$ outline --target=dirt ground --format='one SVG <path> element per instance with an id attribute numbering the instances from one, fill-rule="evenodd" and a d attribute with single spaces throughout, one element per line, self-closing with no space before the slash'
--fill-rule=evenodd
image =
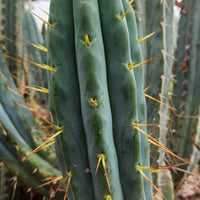
<path id="1" fill-rule="evenodd" d="M 200 171 L 199 167 L 196 167 L 192 174 L 188 176 L 181 188 L 178 190 L 175 196 L 175 200 L 200 200 Z"/>

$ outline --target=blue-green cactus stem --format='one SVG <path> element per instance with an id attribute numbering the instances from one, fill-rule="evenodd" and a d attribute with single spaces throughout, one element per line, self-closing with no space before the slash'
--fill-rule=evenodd
<path id="1" fill-rule="evenodd" d="M 1 18 L 0 16 L 1 22 L 1 34 L 5 35 L 7 37 L 13 41 L 11 42 L 7 40 L 4 41 L 5 47 L 5 51 L 8 51 L 10 56 L 19 58 L 23 56 L 23 52 L 22 33 L 22 22 L 24 7 L 24 0 L 17 0 L 19 1 L 13 0 L 8 0 L 4 1 L 2 0 L 0 1 L 1 5 L 1 11 L 0 9 L 1 14 Z M 19 70 L 22 70 L 22 64 L 14 62 L 15 61 L 9 60 L 8 60 L 10 71 L 15 72 Z"/>
<path id="2" fill-rule="evenodd" d="M 3 56 L 1 56 L 0 65 L 1 65 L 0 72 L 1 72 L 0 79 L 0 122 L 8 134 L 7 137 L 11 147 L 18 148 L 19 152 L 19 157 L 27 156 L 26 154 L 31 152 L 36 146 L 33 137 L 31 134 L 30 124 L 33 128 L 37 126 L 35 126 L 33 117 L 31 114 L 31 112 L 19 106 L 15 105 L 14 101 L 20 103 L 25 106 L 27 106 L 23 101 L 22 97 L 21 97 L 16 88 L 10 73 L 8 69 L 7 64 Z M 60 173 L 50 165 L 46 159 L 42 159 L 39 155 L 34 155 L 28 159 L 25 163 L 21 162 L 21 166 L 26 165 L 29 170 L 32 171 L 39 167 L 42 168 L 38 175 L 41 179 L 45 178 L 54 174 L 57 175 Z M 24 115 L 28 115 L 28 118 L 24 119 Z M 1 48 L 0 53 L 1 55 Z"/>
<path id="3" fill-rule="evenodd" d="M 161 88 L 161 74 L 162 76 L 164 71 L 163 66 L 163 59 L 161 50 L 163 49 L 163 32 L 161 31 L 154 36 L 146 40 L 147 58 L 150 58 L 154 56 L 158 56 L 158 58 L 153 61 L 146 64 L 145 71 L 145 87 L 151 86 L 150 87 L 147 94 L 149 94 L 153 97 L 159 100 L 159 96 Z M 146 33 L 144 34 L 149 34 L 155 31 L 156 30 L 161 29 L 162 31 L 161 22 L 163 19 L 163 15 L 162 4 L 158 1 L 147 1 L 146 4 L 146 22 L 148 19 L 148 23 L 146 23 Z M 148 123 L 157 124 L 155 123 L 159 122 L 159 117 L 158 113 L 159 109 L 159 104 L 154 102 L 150 99 L 147 99 L 147 111 Z M 153 130 L 150 126 L 147 131 L 152 132 Z M 155 162 L 152 164 L 154 165 L 157 163 Z M 157 158 L 154 156 L 156 161 Z"/>
<path id="4" fill-rule="evenodd" d="M 134 11 L 132 10 L 127 14 L 126 19 L 127 23 L 129 32 L 129 36 L 131 52 L 131 57 L 132 61 L 135 61 L 135 64 L 142 62 L 142 54 L 140 45 L 138 41 L 138 37 L 136 21 Z M 142 124 L 146 124 L 146 103 L 143 90 L 144 90 L 144 79 L 143 66 L 140 67 L 135 69 L 134 68 L 133 72 L 135 76 L 137 92 L 137 105 L 138 119 Z M 141 138 L 141 160 L 142 166 L 150 166 L 149 144 L 147 138 L 142 132 L 140 136 Z M 150 183 L 144 178 L 144 187 L 146 198 L 151 199 L 152 199 L 153 195 L 152 187 Z M 130 6 L 130 5 L 129 1 L 125 0 L 123 0 L 124 10 L 128 10 Z M 144 172 L 151 181 L 151 174 L 149 170 L 144 170 Z M 143 131 L 147 132 L 147 131 L 146 127 L 140 127 Z"/>
<path id="5" fill-rule="evenodd" d="M 134 10 L 135 14 L 137 23 L 136 23 L 138 31 L 138 35 L 139 37 L 143 37 L 148 34 L 146 28 L 146 1 L 148 0 L 135 0 L 134 3 L 135 1 Z M 143 41 L 141 44 L 143 57 L 146 61 L 147 58 L 146 55 L 147 51 L 146 46 L 146 41 Z"/>
<path id="6" fill-rule="evenodd" d="M 24 167 L 18 157 L 16 150 L 13 148 L 8 144 L 8 140 L 6 140 L 5 136 L 2 135 L 2 131 L 0 129 L 0 159 L 4 162 L 6 166 L 12 173 L 17 175 L 21 181 L 22 180 L 27 183 L 26 184 L 30 186 L 34 189 L 44 194 L 47 194 L 48 192 L 48 188 L 42 187 L 44 188 L 36 188 L 42 183 L 40 179 L 37 179 L 37 175 L 33 174 L 33 172 L 29 171 L 25 165 Z"/>
<path id="7" fill-rule="evenodd" d="M 34 120 L 32 116 L 30 111 L 26 109 L 16 105 L 15 102 L 17 102 L 25 106 L 26 106 L 23 100 L 21 95 L 18 91 L 15 85 L 7 65 L 7 63 L 4 57 L 3 57 L 1 49 L 0 50 L 0 58 L 1 56 L 0 63 L 0 70 L 1 74 L 0 77 L 0 101 L 2 105 L 8 114 L 12 122 L 15 124 L 16 128 L 19 132 L 23 138 L 30 146 L 30 147 L 34 148 L 36 147 L 35 143 L 31 134 L 26 134 L 31 132 L 29 125 L 35 126 L 34 124 Z M 26 120 L 22 118 L 25 116 L 23 115 L 31 116 L 26 119 Z"/>
<path id="8" fill-rule="evenodd" d="M 172 114 L 175 122 L 173 127 L 176 132 L 174 133 L 176 144 L 175 149 L 177 149 L 177 154 L 181 157 L 185 158 L 189 158 L 192 151 L 191 130 L 196 130 L 197 118 L 198 114 L 198 108 L 200 103 L 199 80 L 200 74 L 199 65 L 200 59 L 199 55 L 200 51 L 199 44 L 200 38 L 199 34 L 197 34 L 200 30 L 200 25 L 199 21 L 200 17 L 199 13 L 200 5 L 200 1 L 192 1 L 184 0 L 184 9 L 186 12 L 181 14 L 181 18 L 179 24 L 178 41 L 177 45 L 176 60 L 173 72 L 175 76 L 175 81 L 173 92 L 175 94 L 172 99 L 174 106 L 177 110 L 176 109 L 176 113 L 183 116 L 175 116 Z M 174 175 L 176 181 L 180 180 L 183 174 L 179 173 Z M 184 31 L 187 34 L 183 34 L 183 29 Z M 192 118 L 186 116 L 193 116 Z M 186 169 L 186 166 L 183 167 Z"/>
<path id="9" fill-rule="evenodd" d="M 35 44 L 39 44 L 42 45 L 43 41 L 42 41 L 40 32 L 39 32 L 34 19 L 32 15 L 29 11 L 25 11 L 23 15 L 23 41 L 24 39 L 23 46 L 23 56 L 25 61 L 24 68 L 24 77 L 25 85 L 28 86 L 33 86 L 38 85 L 42 87 L 44 87 L 45 80 L 46 76 L 45 75 L 46 71 L 38 67 L 35 67 L 31 64 L 26 62 L 26 60 L 33 61 L 37 63 L 41 63 L 46 64 L 45 59 L 47 57 L 47 53 L 42 51 L 31 45 L 31 43 Z M 29 89 L 29 96 L 31 100 L 34 96 L 36 100 L 45 100 L 47 95 L 43 93 L 39 93 L 32 90 L 31 92 Z"/>
<path id="10" fill-rule="evenodd" d="M 172 76 L 172 68 L 174 61 L 174 45 L 173 47 L 174 41 L 173 43 L 174 35 L 174 27 L 173 29 L 174 21 L 174 11 L 173 13 L 174 5 L 174 1 L 170 0 L 166 0 L 165 3 L 162 4 L 163 8 L 163 20 L 162 24 L 163 38 L 163 49 L 161 50 L 163 55 L 163 65 L 164 73 L 162 76 L 161 99 L 162 102 L 168 104 L 170 96 L 169 95 L 169 89 L 170 83 Z M 171 172 L 168 170 L 164 170 L 166 171 L 162 171 L 158 172 L 158 184 L 160 188 L 160 189 L 164 195 L 168 200 L 174 200 L 173 183 Z M 163 145 L 167 144 L 166 140 L 168 133 L 168 107 L 167 107 L 162 104 L 161 103 L 159 112 L 160 116 L 160 133 L 159 140 Z M 158 165 L 163 165 L 166 163 L 165 160 L 165 151 L 161 150 L 160 149 L 160 154 L 158 163 L 160 164 Z"/>
<path id="11" fill-rule="evenodd" d="M 137 165 L 141 164 L 140 151 L 140 136 L 133 126 L 133 122 L 137 121 L 137 104 L 136 102 L 137 98 L 136 85 L 134 75 L 129 69 L 129 64 L 132 63 L 128 28 L 126 21 L 126 17 L 122 19 L 121 16 L 126 12 L 123 8 L 122 1 L 119 0 L 115 1 L 100 0 L 99 3 L 99 9 L 102 27 L 103 36 L 107 66 L 108 82 L 111 104 L 113 120 L 113 126 L 115 142 L 117 149 L 120 176 L 124 197 L 124 199 L 145 199 L 144 195 L 142 178 L 137 169 Z"/>
<path id="12" fill-rule="evenodd" d="M 21 136 L 19 132 L 15 127 L 2 105 L 3 104 L 0 104 L 1 122 L 1 123 L 8 134 L 8 136 L 7 136 L 10 142 L 10 145 L 17 148 L 18 150 L 19 156 L 23 162 L 23 157 L 25 157 L 28 153 L 32 152 L 32 150 L 28 144 L 26 142 Z M 33 154 L 24 161 L 27 166 L 29 166 L 29 170 L 32 171 L 36 169 L 36 168 L 40 168 L 40 172 L 41 178 L 44 178 L 52 175 L 56 175 L 60 173 L 50 165 L 47 161 L 43 159 L 39 156 L 37 154 Z"/>
<path id="13" fill-rule="evenodd" d="M 87 142 L 90 167 L 94 185 L 95 199 L 99 200 L 104 198 L 104 196 L 110 193 L 113 199 L 123 199 L 123 195 L 119 178 L 118 163 L 113 137 L 112 121 L 110 105 L 107 84 L 106 66 L 103 43 L 101 32 L 101 27 L 100 23 L 98 5 L 97 1 L 90 0 L 84 1 L 78 0 L 73 2 L 74 10 L 75 33 L 76 55 L 81 98 L 82 117 L 83 119 Z M 109 184 L 106 180 L 105 174 L 102 164 L 96 173 L 95 171 L 99 157 L 103 155 L 105 156 L 106 167 L 108 171 L 108 174 Z M 108 184 L 109 186 L 110 183 L 110 192 Z"/>
<path id="14" fill-rule="evenodd" d="M 52 0 L 50 6 L 50 15 L 49 22 L 53 24 L 53 28 L 49 28 L 48 43 L 49 55 L 50 63 L 56 68 L 56 72 L 52 74 L 50 90 L 51 88 L 52 95 L 52 109 L 55 109 L 56 116 L 58 125 L 63 127 L 63 133 L 58 137 L 56 147 L 60 149 L 57 151 L 59 162 L 61 166 L 63 176 L 65 177 L 67 171 L 72 171 L 72 177 L 70 187 L 75 199 L 81 199 L 85 200 L 90 199 L 95 199 L 93 192 L 93 185 L 91 176 L 91 172 L 89 172 L 90 166 L 88 160 L 85 133 L 81 116 L 80 99 L 78 78 L 76 66 L 75 48 L 74 41 L 75 40 L 74 36 L 73 9 L 72 0 L 67 1 L 63 0 Z"/>

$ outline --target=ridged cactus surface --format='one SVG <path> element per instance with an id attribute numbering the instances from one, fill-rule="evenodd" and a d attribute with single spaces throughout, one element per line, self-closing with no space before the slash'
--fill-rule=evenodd
<path id="1" fill-rule="evenodd" d="M 5 35 L 6 37 L 10 39 L 11 40 L 5 40 L 5 38 L 2 42 L 3 47 L 4 46 L 3 50 L 13 57 L 19 58 L 23 57 L 22 28 L 21 24 L 22 24 L 23 15 L 22 14 L 24 11 L 24 0 L 0 0 L 0 14 L 1 12 L 0 21 L 1 21 L 0 30 L 1 34 Z M 9 69 L 14 73 L 19 70 L 23 70 L 22 64 L 21 63 L 17 63 L 14 61 L 10 59 L 8 59 Z M 22 72 L 21 74 L 22 77 Z"/>
<path id="2" fill-rule="evenodd" d="M 173 14 L 174 1 L 170 0 L 162 1 L 145 1 L 147 2 L 136 0 L 136 6 L 138 10 L 137 16 L 138 22 L 137 24 L 139 28 L 140 34 L 144 36 L 155 32 L 156 34 L 152 36 L 146 40 L 141 42 L 144 50 L 146 50 L 146 54 L 147 58 L 158 56 L 154 61 L 150 62 L 145 65 L 145 86 L 149 88 L 146 93 L 150 96 L 165 103 L 165 105 L 161 104 L 148 97 L 147 100 L 147 120 L 148 124 L 159 124 L 159 129 L 155 133 L 156 127 L 154 126 L 148 126 L 148 132 L 149 134 L 153 133 L 153 138 L 159 138 L 159 142 L 161 142 L 165 147 L 168 128 L 168 108 L 166 104 L 169 104 L 169 90 L 170 82 L 172 77 L 171 74 L 174 58 L 173 59 L 174 51 L 173 43 L 174 33 L 174 12 Z M 153 179 L 154 183 L 160 187 L 160 191 L 169 199 L 173 199 L 173 187 L 170 186 L 173 185 L 170 173 L 165 170 L 158 173 L 154 174 Z M 154 145 L 151 145 L 151 153 L 152 157 L 151 161 L 151 165 L 155 166 L 158 165 L 160 166 L 165 165 L 165 152 Z M 141 16 L 141 12 L 144 11 L 144 6 L 146 9 L 145 15 Z M 171 180 L 171 182 L 168 186 L 168 184 Z"/>
<path id="3" fill-rule="evenodd" d="M 32 87 L 37 85 L 41 87 L 45 87 L 46 81 L 46 71 L 40 68 L 35 66 L 27 61 L 27 60 L 33 62 L 46 64 L 46 52 L 42 51 L 34 46 L 32 45 L 38 45 L 38 44 L 42 45 L 43 43 L 42 37 L 39 31 L 33 16 L 30 11 L 24 11 L 23 16 L 22 26 L 23 28 L 23 56 L 24 64 L 23 62 L 24 74 L 24 81 L 26 86 L 28 86 Z M 35 96 L 36 101 L 39 100 L 45 100 L 46 94 L 28 90 L 28 94 L 27 97 L 32 100 Z"/>
<path id="4" fill-rule="evenodd" d="M 15 85 L 7 64 L 6 60 L 3 55 L 1 49 L 0 50 L 0 113 L 0 159 L 5 163 L 7 168 L 13 172 L 11 173 L 17 174 L 22 180 L 26 181 L 31 187 L 35 188 L 41 184 L 41 180 L 50 176 L 53 174 L 56 175 L 60 175 L 59 171 L 53 167 L 47 157 L 48 153 L 44 155 L 41 151 L 40 155 L 35 154 L 23 161 L 24 156 L 33 151 L 37 146 L 34 139 L 33 134 L 38 134 L 31 131 L 38 126 L 35 123 L 34 119 L 30 111 L 26 108 L 27 106 L 24 102 L 22 96 L 17 89 Z M 38 189 L 45 194 L 48 191 L 44 188 Z M 33 176 L 32 172 L 38 168 L 41 168 Z M 22 107 L 25 106 L 25 108 Z"/>
<path id="5" fill-rule="evenodd" d="M 52 73 L 50 89 L 52 93 L 53 102 L 55 109 L 58 125 L 63 128 L 62 134 L 58 137 L 57 142 L 58 154 L 63 174 L 71 177 L 71 195 L 75 199 L 94 199 L 99 200 L 104 198 L 117 200 L 146 199 L 152 199 L 152 191 L 151 186 L 143 183 L 143 178 L 138 169 L 138 165 L 149 165 L 148 159 L 149 155 L 147 139 L 143 136 L 141 149 L 140 133 L 135 129 L 133 124 L 139 120 L 145 123 L 146 119 L 144 95 L 143 92 L 143 74 L 142 69 L 135 71 L 130 69 L 132 61 L 139 62 L 142 60 L 140 47 L 137 40 L 137 33 L 134 14 L 132 9 L 127 16 L 122 16 L 131 6 L 128 0 L 96 1 L 89 0 L 85 1 L 78 0 L 74 1 L 55 0 L 51 0 L 50 13 L 50 22 L 52 26 L 49 30 L 48 46 L 50 63 L 55 68 L 55 72 Z M 138 77 L 135 79 L 136 73 Z M 148 188 L 146 192 L 144 188 Z"/>
<path id="6" fill-rule="evenodd" d="M 176 57 L 176 61 L 174 67 L 173 72 L 175 76 L 175 82 L 173 91 L 174 95 L 172 99 L 177 115 L 172 114 L 173 120 L 174 120 L 173 127 L 175 131 L 174 135 L 175 141 L 173 141 L 175 149 L 174 151 L 181 157 L 189 159 L 193 148 L 191 136 L 191 131 L 195 132 L 199 115 L 198 109 L 200 102 L 200 86 L 199 82 L 200 72 L 200 59 L 199 55 L 200 53 L 200 49 L 199 45 L 200 37 L 198 33 L 200 30 L 200 26 L 199 19 L 200 15 L 199 11 L 200 7 L 200 2 L 195 0 L 191 1 L 185 0 L 184 3 L 184 11 L 181 15 L 179 26 L 178 39 Z M 175 174 L 176 180 L 180 179 L 183 174 Z M 186 169 L 186 166 L 183 167 Z M 182 31 L 184 28 L 184 32 Z"/>
<path id="7" fill-rule="evenodd" d="M 129 12 L 126 17 L 129 33 L 130 48 L 131 56 L 132 61 L 135 61 L 135 64 L 141 63 L 144 59 L 144 58 L 138 39 L 138 33 L 137 29 L 136 18 L 134 12 Z M 146 103 L 143 90 L 144 90 L 144 75 L 143 66 L 135 69 L 133 71 L 136 83 L 137 90 L 136 95 L 137 93 L 137 107 L 138 121 L 139 121 L 143 124 L 147 124 L 146 115 Z M 142 133 L 140 134 L 141 140 L 141 158 L 142 166 L 149 166 L 150 161 L 149 150 L 149 144 L 146 136 Z M 144 181 L 145 195 L 150 198 L 148 199 L 150 200 L 152 195 L 152 188 L 148 181 L 144 178 L 143 181 Z M 131 7 L 127 1 L 123 1 L 124 9 L 127 10 Z M 144 170 L 145 173 L 150 180 L 151 180 L 151 175 L 149 170 L 147 169 L 148 170 Z M 147 128 L 145 126 L 140 128 L 144 131 L 147 132 Z"/>

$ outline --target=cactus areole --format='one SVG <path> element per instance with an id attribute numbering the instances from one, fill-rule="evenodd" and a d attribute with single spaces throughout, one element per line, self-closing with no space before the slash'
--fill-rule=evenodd
<path id="1" fill-rule="evenodd" d="M 146 156 L 148 153 L 148 148 L 142 150 L 140 138 L 140 133 L 134 128 L 133 123 L 140 121 L 145 123 L 144 119 L 140 119 L 137 114 L 141 112 L 137 99 L 144 99 L 143 92 L 136 93 L 141 89 L 141 83 L 138 87 L 134 75 L 134 70 L 128 69 L 133 62 L 137 62 L 141 59 L 133 60 L 132 51 L 135 48 L 135 57 L 140 56 L 140 49 L 137 42 L 131 42 L 131 37 L 137 37 L 134 35 L 130 35 L 129 24 L 135 25 L 134 12 L 132 8 L 127 10 L 127 5 L 131 8 L 131 4 L 127 0 L 51 0 L 49 22 L 52 26 L 49 29 L 48 44 L 49 60 L 56 72 L 52 72 L 50 88 L 52 95 L 53 106 L 57 120 L 57 125 L 63 128 L 63 132 L 57 138 L 57 153 L 64 178 L 70 174 L 69 190 L 68 195 L 69 199 L 86 200 L 101 200 L 105 199 L 122 200 L 137 200 L 152 199 L 152 195 L 151 186 L 147 190 L 143 182 L 143 177 L 139 171 L 138 166 L 142 165 L 143 152 Z M 143 74 L 140 72 L 141 80 L 143 80 Z M 129 21 L 125 18 L 129 15 Z M 147 140 L 144 146 L 148 146 Z"/>

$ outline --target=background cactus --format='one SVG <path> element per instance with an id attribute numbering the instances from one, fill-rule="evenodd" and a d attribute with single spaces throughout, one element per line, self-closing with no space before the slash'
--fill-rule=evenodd
<path id="1" fill-rule="evenodd" d="M 34 155 L 30 157 L 24 162 L 22 158 L 32 151 L 36 146 L 33 135 L 34 134 L 34 130 L 37 126 L 34 121 L 34 119 L 30 111 L 18 105 L 27 106 L 24 102 L 22 98 L 16 88 L 13 80 L 6 64 L 6 62 L 3 56 L 1 56 L 1 66 L 0 93 L 0 113 L 1 131 L 0 138 L 1 144 L 0 155 L 1 159 L 5 162 L 8 168 L 15 173 L 18 171 L 19 175 L 22 179 L 26 180 L 27 176 L 26 173 L 26 169 L 31 175 L 32 178 L 28 179 L 30 185 L 34 187 L 38 186 L 38 182 L 40 183 L 42 179 L 47 177 L 51 175 L 53 170 L 54 175 L 59 175 L 59 171 L 58 171 L 49 163 L 51 158 L 47 161 L 48 154 L 41 153 L 43 159 L 38 155 Z M 41 165 L 40 170 L 34 176 L 30 173 L 33 171 Z M 37 134 L 37 137 L 42 136 L 41 134 Z M 37 184 L 34 182 L 38 178 Z M 24 116 L 29 116 L 25 119 Z"/>
<path id="2" fill-rule="evenodd" d="M 24 10 L 24 0 L 17 0 L 19 1 L 11 0 L 1 0 L 0 3 L 0 8 L 1 16 L 0 18 L 1 24 L 0 26 L 1 34 L 5 35 L 10 40 L 2 39 L 1 41 L 1 45 L 3 45 L 3 51 L 9 53 L 9 56 L 15 57 L 19 59 L 23 57 L 23 52 L 22 25 L 21 27 L 23 16 L 22 14 Z M 7 60 L 10 71 L 14 74 L 22 72 L 19 74 L 18 75 L 22 80 L 24 75 L 23 72 L 23 67 L 22 63 L 18 63 L 10 59 Z"/>
<path id="3" fill-rule="evenodd" d="M 17 89 L 16 84 L 13 79 L 13 70 L 20 70 L 14 67 L 18 64 L 22 67 L 25 63 L 26 57 L 21 57 L 16 55 L 17 50 L 19 47 L 20 52 L 24 52 L 22 46 L 25 44 L 21 42 L 18 43 L 17 37 L 22 41 L 23 39 L 22 35 L 14 35 L 13 28 L 14 26 L 18 30 L 22 30 L 22 23 L 16 23 L 20 19 L 15 19 L 18 17 L 21 19 L 23 15 L 23 8 L 17 15 L 14 11 L 10 11 L 11 8 L 19 9 L 21 7 L 21 2 L 17 2 L 16 5 L 12 2 L 8 1 L 1 1 L 1 10 L 3 14 L 1 16 L 1 31 L 0 68 L 0 124 L 1 128 L 0 133 L 0 159 L 4 162 L 6 166 L 12 173 L 17 174 L 19 178 L 28 183 L 27 184 L 35 189 L 42 183 L 42 179 L 46 178 L 52 175 L 58 176 L 60 173 L 56 168 L 55 155 L 45 151 L 38 153 L 41 155 L 34 155 L 24 160 L 23 158 L 40 144 L 42 142 L 37 139 L 48 135 L 41 131 L 43 130 L 38 131 L 39 127 L 34 118 L 32 113 L 36 114 L 37 112 L 26 104 L 23 99 L 23 93 Z M 38 188 L 43 194 L 47 194 L 48 192 L 47 188 Z M 13 39 L 11 40 L 10 38 L 2 34 L 7 34 Z M 16 14 L 14 21 L 13 14 Z M 16 80 L 19 80 L 20 76 L 18 76 Z"/>
<path id="4" fill-rule="evenodd" d="M 174 46 L 173 48 L 174 30 L 173 26 L 174 24 L 174 15 L 173 13 L 174 1 L 145 1 L 136 1 L 138 11 L 137 15 L 138 21 L 138 25 L 140 32 L 141 36 L 145 34 L 150 34 L 155 32 L 157 34 L 149 38 L 145 41 L 142 41 L 143 49 L 146 50 L 146 54 L 147 58 L 154 56 L 159 56 L 155 60 L 146 64 L 145 69 L 145 85 L 149 88 L 146 93 L 152 97 L 168 105 L 169 95 L 169 85 L 172 77 L 171 74 L 173 64 Z M 147 98 L 147 118 L 148 124 L 159 124 L 159 130 L 153 134 L 153 137 L 159 138 L 159 142 L 166 146 L 167 129 L 168 125 L 168 108 L 166 105 L 160 104 L 156 102 L 149 98 Z M 164 195 L 168 199 L 174 199 L 173 194 L 172 180 L 170 174 L 170 172 L 166 169 L 165 171 L 161 171 L 154 175 L 154 183 L 159 186 L 160 189 Z M 158 165 L 162 166 L 166 164 L 165 151 L 164 151 L 153 145 L 151 145 L 151 153 L 152 157 L 151 161 L 151 165 L 155 166 Z M 148 126 L 148 132 L 151 133 L 155 131 L 156 127 Z M 146 7 L 146 11 L 144 15 L 142 12 L 145 6 Z"/>
<path id="5" fill-rule="evenodd" d="M 179 26 L 177 49 L 176 56 L 176 60 L 173 71 L 175 80 L 173 92 L 174 94 L 172 100 L 174 106 L 177 110 L 176 111 L 177 115 L 172 112 L 173 128 L 176 132 L 172 135 L 175 137 L 171 139 L 173 145 L 174 151 L 180 156 L 184 158 L 190 158 L 191 153 L 193 148 L 191 137 L 191 130 L 195 131 L 196 129 L 198 118 L 198 107 L 200 102 L 199 77 L 199 54 L 200 50 L 199 45 L 200 38 L 198 33 L 200 29 L 199 22 L 199 14 L 198 10 L 200 7 L 200 2 L 198 1 L 190 1 L 184 0 L 184 9 L 181 16 Z M 180 179 L 183 173 L 174 174 L 176 181 Z M 185 30 L 185 34 L 183 34 L 183 29 Z M 182 168 L 186 169 L 186 165 Z"/>
<path id="6" fill-rule="evenodd" d="M 25 85 L 28 86 L 35 87 L 33 86 L 47 87 L 47 78 L 46 71 L 40 68 L 35 66 L 29 62 L 26 61 L 28 60 L 37 63 L 41 63 L 46 64 L 47 62 L 45 58 L 46 56 L 45 52 L 41 50 L 34 47 L 33 45 L 43 44 L 43 42 L 41 34 L 38 30 L 37 26 L 33 17 L 30 11 L 25 11 L 23 15 L 23 51 L 24 57 L 23 55 L 24 62 L 23 67 L 24 65 L 24 73 L 26 74 L 25 79 Z M 42 93 L 39 93 L 32 90 L 26 90 L 26 96 L 28 101 L 33 100 L 33 98 L 38 102 L 36 103 L 43 104 L 44 106 L 46 99 L 46 94 Z"/>

